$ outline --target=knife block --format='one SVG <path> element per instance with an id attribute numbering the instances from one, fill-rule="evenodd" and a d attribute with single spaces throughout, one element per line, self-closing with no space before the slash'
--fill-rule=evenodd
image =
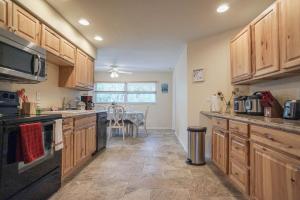
<path id="1" fill-rule="evenodd" d="M 30 102 L 23 102 L 22 105 L 22 109 L 21 111 L 23 115 L 32 115 L 36 114 L 36 103 Z"/>
<path id="2" fill-rule="evenodd" d="M 277 100 L 275 100 L 272 107 L 264 107 L 264 115 L 265 117 L 274 118 L 282 118 L 283 114 L 283 108 L 279 103 Z"/>

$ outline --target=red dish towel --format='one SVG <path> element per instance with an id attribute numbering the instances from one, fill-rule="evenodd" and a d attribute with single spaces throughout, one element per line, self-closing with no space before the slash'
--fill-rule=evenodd
<path id="1" fill-rule="evenodd" d="M 23 124 L 19 125 L 20 129 L 19 141 L 17 141 L 17 153 L 16 158 L 17 156 L 17 161 L 24 161 L 24 163 L 29 163 L 40 157 L 44 155 L 44 150 L 42 138 L 42 124 L 40 123 L 32 123 L 30 124 Z"/>

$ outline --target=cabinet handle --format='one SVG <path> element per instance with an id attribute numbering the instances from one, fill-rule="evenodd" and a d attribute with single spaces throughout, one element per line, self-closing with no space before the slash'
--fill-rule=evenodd
<path id="1" fill-rule="evenodd" d="M 240 150 L 240 148 L 235 146 L 234 148 L 237 150 Z"/>
<path id="2" fill-rule="evenodd" d="M 272 141 L 274 141 L 274 138 L 270 135 L 266 133 L 263 135 L 268 139 Z"/>
<path id="3" fill-rule="evenodd" d="M 233 174 L 237 176 L 240 174 L 236 172 Z"/>

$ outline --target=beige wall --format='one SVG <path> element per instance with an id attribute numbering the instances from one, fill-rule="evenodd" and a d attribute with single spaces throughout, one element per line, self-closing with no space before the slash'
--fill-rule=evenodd
<path id="1" fill-rule="evenodd" d="M 283 79 L 265 82 L 259 84 L 255 84 L 250 86 L 250 92 L 252 93 L 256 91 L 266 90 L 270 90 L 274 96 L 283 105 L 286 100 L 291 99 L 300 99 L 300 76 L 295 76 L 297 77 L 292 77 Z"/>
<path id="2" fill-rule="evenodd" d="M 54 28 L 63 35 L 69 40 L 90 55 L 91 57 L 95 58 L 96 56 L 96 48 L 87 41 L 76 29 L 72 26 L 56 11 L 44 0 L 15 0 L 18 2 L 37 16 L 44 21 Z"/>
<path id="3" fill-rule="evenodd" d="M 122 81 L 126 82 L 135 81 L 155 81 L 158 83 L 157 88 L 157 102 L 154 104 L 129 104 L 130 109 L 145 110 L 148 105 L 150 106 L 147 125 L 150 128 L 154 128 L 171 129 L 172 125 L 172 72 L 135 72 L 130 75 L 125 74 L 121 74 L 118 79 L 111 79 L 109 73 L 103 72 L 95 72 L 95 82 L 100 81 Z M 163 83 L 168 83 L 169 87 L 169 91 L 168 94 L 162 94 L 160 86 Z M 98 104 L 100 105 L 96 105 L 96 108 L 102 105 L 103 104 Z"/>
<path id="4" fill-rule="evenodd" d="M 210 105 L 208 100 L 211 95 L 215 94 L 219 91 L 222 91 L 226 97 L 230 96 L 232 91 L 230 71 L 230 54 L 229 43 L 232 38 L 239 30 L 234 30 L 227 32 L 210 37 L 190 42 L 188 45 L 188 125 L 200 125 L 208 128 L 206 136 L 206 156 L 210 158 L 211 152 L 211 127 L 210 120 L 206 117 L 200 114 L 200 111 L 208 111 Z M 205 80 L 204 82 L 195 83 L 192 79 L 192 74 L 193 70 L 198 68 L 204 68 Z"/>
<path id="5" fill-rule="evenodd" d="M 27 94 L 29 98 L 29 101 L 36 102 L 36 93 L 38 92 L 40 96 L 40 101 L 42 109 L 43 108 L 48 108 L 52 106 L 61 107 L 63 99 L 65 96 L 67 100 L 69 100 L 76 97 L 80 95 L 79 91 L 69 89 L 58 87 L 59 67 L 53 64 L 49 63 L 48 62 L 46 66 L 47 68 L 47 81 L 37 84 L 17 84 L 5 82 L 0 82 L 0 90 L 13 91 L 20 90 L 18 89 L 25 88 Z"/>
<path id="6" fill-rule="evenodd" d="M 187 47 L 185 47 L 175 67 L 174 66 L 173 77 L 173 129 L 175 130 L 175 134 L 176 134 L 185 151 L 187 151 L 187 135 L 188 115 L 187 111 L 188 105 L 187 107 L 188 102 L 187 87 Z"/>

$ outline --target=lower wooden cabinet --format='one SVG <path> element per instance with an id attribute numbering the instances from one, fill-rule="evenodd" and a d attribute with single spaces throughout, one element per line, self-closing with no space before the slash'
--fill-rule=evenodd
<path id="1" fill-rule="evenodd" d="M 298 200 L 300 196 L 300 161 L 291 157 L 290 157 L 266 147 L 252 142 L 251 147 L 251 199 L 260 200 Z"/>
<path id="2" fill-rule="evenodd" d="M 64 147 L 62 153 L 62 176 L 63 178 L 67 176 L 71 173 L 79 166 L 86 162 L 90 156 L 96 151 L 96 115 L 90 115 L 88 116 L 74 118 L 70 118 L 64 119 L 63 124 L 63 137 Z"/>
<path id="3" fill-rule="evenodd" d="M 62 175 L 68 174 L 72 169 L 74 165 L 74 143 L 73 145 L 74 140 L 73 136 L 73 131 L 71 130 L 66 130 L 68 131 L 64 131 L 63 136 L 63 140 L 64 146 L 62 156 Z"/>
<path id="4" fill-rule="evenodd" d="M 223 172 L 227 174 L 228 172 L 228 133 L 226 130 L 222 130 L 217 128 L 214 128 L 212 134 L 212 160 Z"/>
<path id="5" fill-rule="evenodd" d="M 230 159 L 229 162 L 229 177 L 233 182 L 240 190 L 246 194 L 249 194 L 249 170 L 247 166 L 240 163 L 238 160 Z"/>

